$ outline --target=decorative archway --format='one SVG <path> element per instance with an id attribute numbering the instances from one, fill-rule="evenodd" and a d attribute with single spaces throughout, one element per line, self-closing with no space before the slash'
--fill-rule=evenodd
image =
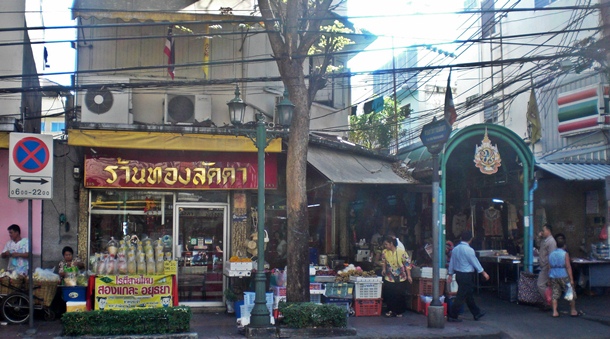
<path id="1" fill-rule="evenodd" d="M 440 221 L 439 249 L 445 248 L 446 228 L 447 184 L 448 169 L 452 169 L 452 161 L 458 159 L 457 153 L 464 159 L 464 152 L 458 152 L 465 150 L 469 147 L 472 151 L 470 165 L 465 162 L 454 166 L 469 166 L 475 167 L 474 160 L 475 148 L 487 134 L 492 143 L 497 143 L 501 155 L 503 151 L 511 156 L 503 166 L 520 166 L 522 171 L 523 207 L 523 225 L 524 265 L 528 271 L 532 270 L 533 257 L 532 253 L 533 245 L 533 191 L 536 187 L 530 188 L 534 183 L 534 167 L 535 161 L 531 151 L 519 136 L 509 129 L 500 125 L 488 124 L 477 124 L 466 127 L 455 132 L 446 143 L 444 152 L 440 154 L 441 186 L 439 212 L 441 216 Z M 441 256 L 440 266 L 445 267 L 445 257 Z M 511 159 L 513 154 L 516 159 Z M 515 160 L 514 164 L 509 162 Z"/>

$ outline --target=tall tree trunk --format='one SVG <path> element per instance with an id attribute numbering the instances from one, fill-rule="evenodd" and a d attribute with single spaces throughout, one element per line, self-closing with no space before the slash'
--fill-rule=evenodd
<path id="1" fill-rule="evenodd" d="M 329 17 L 329 9 L 334 0 L 319 0 L 312 2 L 305 0 L 258 0 L 259 7 L 264 18 L 268 36 L 284 86 L 288 88 L 290 99 L 295 106 L 288 143 L 287 160 L 287 217 L 288 221 L 287 250 L 287 300 L 291 302 L 302 302 L 309 301 L 309 225 L 307 205 L 306 175 L 310 112 L 311 103 L 316 93 L 321 87 L 321 82 L 317 81 L 310 82 L 308 87 L 305 79 L 303 66 L 310 48 L 322 36 L 318 30 L 323 20 Z M 326 71 L 324 67 L 318 77 Z"/>
<path id="2" fill-rule="evenodd" d="M 307 193 L 306 186 L 307 158 L 309 134 L 310 102 L 308 97 L 301 65 L 294 60 L 283 60 L 279 69 L 291 79 L 285 84 L 288 88 L 291 100 L 295 106 L 288 144 L 287 157 L 287 174 L 286 183 L 288 225 L 287 244 L 288 248 L 287 263 L 288 268 L 287 277 L 287 300 L 294 302 L 300 302 L 309 301 L 309 226 Z"/>

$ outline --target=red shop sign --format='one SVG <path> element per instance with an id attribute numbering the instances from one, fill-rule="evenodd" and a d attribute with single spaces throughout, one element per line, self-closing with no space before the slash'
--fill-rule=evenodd
<path id="1" fill-rule="evenodd" d="M 258 189 L 257 168 L 257 153 L 230 153 L 230 154 L 206 155 L 199 159 L 175 159 L 158 162 L 141 159 L 113 157 L 103 157 L 85 156 L 85 188 L 126 188 L 188 190 L 199 189 Z M 268 153 L 265 158 L 265 189 L 277 189 L 277 155 Z"/>

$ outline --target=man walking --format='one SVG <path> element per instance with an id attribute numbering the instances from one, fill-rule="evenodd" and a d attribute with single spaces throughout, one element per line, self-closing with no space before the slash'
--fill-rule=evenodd
<path id="1" fill-rule="evenodd" d="M 537 285 L 540 294 L 544 300 L 541 309 L 544 310 L 550 310 L 550 305 L 546 301 L 545 292 L 549 284 L 549 273 L 550 269 L 549 262 L 549 256 L 557 247 L 556 241 L 552 235 L 552 226 L 549 224 L 545 224 L 539 234 L 541 239 L 539 245 L 539 256 L 538 260 L 540 271 L 538 276 Z"/>
<path id="2" fill-rule="evenodd" d="M 458 318 L 458 312 L 461 306 L 466 303 L 475 320 L 478 320 L 486 314 L 476 304 L 474 300 L 474 290 L 476 286 L 476 274 L 481 273 L 486 281 L 490 276 L 485 272 L 475 254 L 475 252 L 470 246 L 473 237 L 471 231 L 463 231 L 461 235 L 461 242 L 453 249 L 449 265 L 448 272 L 447 284 L 451 284 L 451 276 L 455 273 L 458 286 L 458 291 L 454 301 L 448 312 L 447 322 L 461 322 L 462 320 Z"/>

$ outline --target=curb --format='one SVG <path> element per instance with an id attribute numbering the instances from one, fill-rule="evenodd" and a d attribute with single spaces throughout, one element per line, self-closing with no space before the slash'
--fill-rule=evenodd
<path id="1" fill-rule="evenodd" d="M 198 334 L 194 332 L 190 332 L 188 333 L 160 334 L 150 335 L 129 335 L 107 336 L 80 336 L 76 337 L 72 336 L 62 336 L 54 337 L 54 339 L 110 339 L 108 338 L 117 339 L 198 339 Z"/>

